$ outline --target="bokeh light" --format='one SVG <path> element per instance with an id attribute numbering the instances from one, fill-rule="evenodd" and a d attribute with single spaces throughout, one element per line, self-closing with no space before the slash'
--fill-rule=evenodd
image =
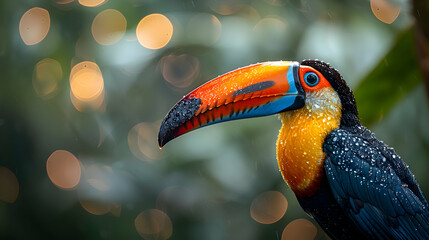
<path id="1" fill-rule="evenodd" d="M 215 12 L 222 15 L 230 15 L 235 13 L 243 7 L 243 5 L 241 1 L 239 0 L 220 0 L 216 1 L 210 1 L 208 2 L 211 9 Z"/>
<path id="2" fill-rule="evenodd" d="M 172 223 L 170 219 L 167 214 L 162 211 L 155 209 L 145 211 L 141 212 L 135 219 L 135 226 L 137 231 L 142 238 L 146 240 L 164 240 L 169 238 L 172 234 L 173 230 Z"/>
<path id="3" fill-rule="evenodd" d="M 46 166 L 48 176 L 54 185 L 62 189 L 74 189 L 79 183 L 81 176 L 81 168 L 80 161 L 71 153 L 67 151 L 63 150 L 55 150 L 50 156 L 47 161 Z"/>
<path id="4" fill-rule="evenodd" d="M 105 105 L 104 96 L 105 96 L 104 91 L 95 99 L 91 101 L 83 101 L 75 97 L 72 91 L 71 90 L 70 95 L 71 101 L 73 105 L 78 111 L 83 112 L 89 107 L 92 109 L 95 109 L 101 111 L 105 110 Z"/>
<path id="5" fill-rule="evenodd" d="M 78 2 L 82 5 L 88 7 L 96 7 L 101 5 L 107 1 L 105 0 L 79 0 Z"/>
<path id="6" fill-rule="evenodd" d="M 268 31 L 278 31 L 283 33 L 286 30 L 287 26 L 284 22 L 276 18 L 262 18 L 255 26 L 253 31 L 260 32 L 266 36 L 268 33 Z"/>
<path id="7" fill-rule="evenodd" d="M 113 172 L 112 168 L 108 166 L 95 164 L 92 164 L 88 166 L 85 166 L 85 176 L 86 180 L 89 184 L 90 185 L 97 190 L 102 191 L 107 191 L 111 188 L 111 184 L 109 183 L 109 179 L 108 175 L 113 173 Z"/>
<path id="8" fill-rule="evenodd" d="M 287 240 L 291 239 L 298 240 L 314 240 L 317 234 L 317 229 L 315 225 L 309 221 L 305 219 L 296 219 L 288 224 L 285 228 L 282 234 L 282 240 Z"/>
<path id="9" fill-rule="evenodd" d="M 169 19 L 165 16 L 161 14 L 152 14 L 143 18 L 138 24 L 136 31 L 137 38 L 139 43 L 143 46 L 149 49 L 159 49 L 163 47 L 168 44 L 172 37 L 173 33 L 173 26 Z"/>
<path id="10" fill-rule="evenodd" d="M 14 173 L 7 168 L 2 166 L 0 166 L 0 201 L 2 201 L 10 203 L 14 203 L 16 200 L 18 196 L 19 190 L 19 184 L 17 179 Z"/>
<path id="11" fill-rule="evenodd" d="M 93 62 L 88 61 L 84 61 L 75 65 L 71 71 L 70 76 L 70 82 L 71 90 L 74 96 L 78 99 L 85 102 L 89 102 L 96 99 L 100 96 L 103 91 L 104 87 L 104 83 L 102 75 L 100 70 L 97 64 Z"/>
<path id="12" fill-rule="evenodd" d="M 112 9 L 107 9 L 98 14 L 94 19 L 92 23 L 91 30 L 92 34 L 94 38 L 99 44 L 106 45 L 110 45 L 114 44 L 120 40 L 123 36 L 126 30 L 127 22 L 125 18 L 122 13 L 116 10 Z"/>
<path id="13" fill-rule="evenodd" d="M 128 144 L 131 151 L 135 156 L 141 160 L 149 161 L 152 160 L 156 160 L 160 158 L 160 152 L 159 147 L 157 141 L 157 129 L 153 124 L 147 123 L 139 123 L 134 126 L 128 133 Z"/>
<path id="14" fill-rule="evenodd" d="M 253 7 L 249 5 L 243 5 L 237 14 L 238 15 L 246 19 L 250 22 L 258 22 L 261 18 L 260 14 L 259 14 L 258 10 Z"/>
<path id="15" fill-rule="evenodd" d="M 289 44 L 292 36 L 288 32 L 288 26 L 284 19 L 280 17 L 276 16 L 272 16 L 268 17 L 262 19 L 256 23 L 253 29 L 255 33 L 255 39 L 258 46 L 266 51 L 271 55 L 275 55 Z M 266 36 L 271 36 L 268 41 Z"/>
<path id="16" fill-rule="evenodd" d="M 76 109 L 80 111 L 84 110 L 85 106 L 89 106 L 95 109 L 101 109 L 104 103 L 104 82 L 102 74 L 100 69 L 96 63 L 89 61 L 85 61 L 77 64 L 72 68 L 70 75 L 71 96 L 71 100 Z"/>
<path id="17" fill-rule="evenodd" d="M 215 43 L 219 38 L 221 34 L 222 30 L 222 26 L 218 18 L 212 14 L 200 13 L 191 18 L 187 25 L 187 29 L 186 34 L 189 41 L 193 43 L 207 45 L 211 45 Z"/>
<path id="18" fill-rule="evenodd" d="M 82 207 L 83 208 L 88 212 L 95 215 L 103 215 L 109 213 L 112 209 L 112 204 L 110 203 L 105 202 L 97 200 L 80 200 L 80 203 Z"/>
<path id="19" fill-rule="evenodd" d="M 180 88 L 184 88 L 189 86 L 195 81 L 199 74 L 200 67 L 199 60 L 192 56 L 184 54 L 176 56 L 172 54 L 164 57 L 160 60 L 160 65 L 163 77 L 168 82 L 174 86 Z"/>
<path id="20" fill-rule="evenodd" d="M 23 41 L 27 45 L 34 45 L 40 42 L 45 38 L 49 31 L 50 27 L 50 17 L 49 13 L 46 9 L 35 7 L 30 9 L 22 15 L 19 25 L 19 29 L 20 35 Z"/>
<path id="21" fill-rule="evenodd" d="M 45 58 L 37 63 L 34 69 L 33 80 L 33 86 L 36 92 L 39 96 L 44 97 L 48 96 L 53 93 L 57 89 L 58 83 L 63 77 L 63 73 L 61 65 L 58 61 L 50 58 Z"/>
<path id="22" fill-rule="evenodd" d="M 267 191 L 257 196 L 253 201 L 251 205 L 250 212 L 252 218 L 256 221 L 263 224 L 271 224 L 281 219 L 284 215 L 287 209 L 288 204 L 287 200 L 281 192 L 275 191 Z"/>
<path id="23" fill-rule="evenodd" d="M 55 4 L 64 5 L 74 2 L 74 0 L 52 0 Z"/>
<path id="24" fill-rule="evenodd" d="M 387 24 L 390 24 L 394 22 L 397 18 L 398 17 L 401 10 L 401 7 L 392 3 L 388 0 L 371 0 L 370 3 L 372 12 L 376 17 L 378 19 L 383 22 Z"/>

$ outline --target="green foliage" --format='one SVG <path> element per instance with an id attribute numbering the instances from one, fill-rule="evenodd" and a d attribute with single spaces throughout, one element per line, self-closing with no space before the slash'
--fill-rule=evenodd
<path id="1" fill-rule="evenodd" d="M 365 125 L 370 125 L 382 119 L 398 102 L 421 82 L 422 78 L 417 60 L 416 51 L 414 41 L 413 32 L 411 28 L 399 35 L 393 47 L 384 58 L 382 58 L 378 64 L 360 84 L 354 92 L 356 99 L 361 121 Z"/>

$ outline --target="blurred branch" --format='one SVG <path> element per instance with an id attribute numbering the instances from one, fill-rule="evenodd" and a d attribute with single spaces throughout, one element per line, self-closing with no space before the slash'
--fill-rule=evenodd
<path id="1" fill-rule="evenodd" d="M 429 2 L 426 0 L 413 0 L 413 14 L 415 18 L 414 32 L 415 36 L 419 62 L 423 77 L 423 81 L 425 85 L 427 99 L 429 104 Z"/>

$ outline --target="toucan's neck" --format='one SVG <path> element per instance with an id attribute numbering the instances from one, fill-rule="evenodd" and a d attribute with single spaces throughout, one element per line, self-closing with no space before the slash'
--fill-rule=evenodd
<path id="1" fill-rule="evenodd" d="M 305 106 L 300 109 L 288 112 L 281 113 L 280 118 L 282 122 L 282 126 L 277 141 L 277 158 L 280 170 L 285 180 L 299 198 L 307 197 L 313 195 L 317 189 L 324 174 L 323 167 L 323 163 L 325 156 L 323 149 L 323 143 L 326 136 L 333 130 L 340 126 L 341 116 L 341 103 L 337 93 L 331 88 L 325 88 L 321 90 L 313 93 L 307 93 Z"/>

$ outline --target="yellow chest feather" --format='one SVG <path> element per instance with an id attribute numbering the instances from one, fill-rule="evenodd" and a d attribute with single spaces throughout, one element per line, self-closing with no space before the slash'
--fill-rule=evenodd
<path id="1" fill-rule="evenodd" d="M 280 113 L 280 118 L 282 123 L 277 142 L 277 158 L 280 170 L 284 179 L 298 197 L 311 196 L 320 183 L 321 178 L 324 174 L 323 165 L 325 154 L 323 151 L 323 143 L 326 136 L 333 130 L 339 127 L 341 115 L 341 104 L 337 93 L 331 88 L 325 88 L 320 91 L 306 94 L 306 103 L 303 108 L 289 112 Z"/>

